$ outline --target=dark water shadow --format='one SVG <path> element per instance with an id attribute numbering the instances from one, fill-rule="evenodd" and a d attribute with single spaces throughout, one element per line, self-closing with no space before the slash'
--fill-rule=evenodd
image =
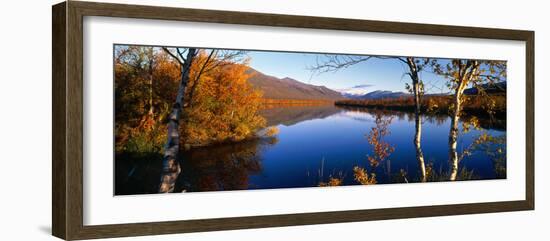
<path id="1" fill-rule="evenodd" d="M 262 171 L 261 156 L 262 151 L 277 143 L 277 139 L 272 137 L 249 140 L 197 148 L 180 152 L 178 160 L 181 170 L 175 182 L 174 192 L 216 191 L 225 190 L 238 190 L 249 189 L 249 176 Z M 121 153 L 116 155 L 115 195 L 153 194 L 158 192 L 162 167 L 162 155 L 155 153 Z"/>
<path id="2" fill-rule="evenodd" d="M 249 140 L 236 143 L 229 143 L 225 144 L 193 149 L 183 152 L 180 158 L 180 164 L 182 168 L 182 172 L 176 182 L 175 192 L 219 191 L 226 190 L 243 190 L 250 189 L 249 176 L 262 172 L 262 159 L 261 154 L 267 148 L 277 143 L 277 139 L 273 137 Z"/>
<path id="3" fill-rule="evenodd" d="M 158 193 L 162 168 L 162 155 L 159 153 L 134 153 L 124 152 L 115 154 L 116 165 L 115 163 L 115 195 L 151 194 Z"/>

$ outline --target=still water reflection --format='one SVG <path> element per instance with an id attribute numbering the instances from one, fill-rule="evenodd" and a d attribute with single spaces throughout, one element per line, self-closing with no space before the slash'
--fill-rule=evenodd
<path id="1" fill-rule="evenodd" d="M 420 179 L 413 141 L 415 128 L 413 113 L 374 110 L 362 108 L 345 108 L 328 105 L 322 106 L 303 106 L 274 108 L 263 110 L 261 114 L 267 119 L 269 125 L 279 127 L 279 133 L 276 137 L 195 149 L 183 152 L 180 161 L 182 170 L 175 184 L 175 192 L 183 192 L 304 187 L 312 187 L 333 177 L 340 179 L 343 185 L 356 185 L 353 170 L 355 166 L 364 167 L 371 173 L 375 173 L 378 184 L 410 182 L 418 182 Z M 460 165 L 463 176 L 462 180 L 506 178 L 505 142 L 494 141 L 498 139 L 505 140 L 505 123 L 496 120 L 492 121 L 468 117 L 463 117 L 464 126 L 470 122 L 476 122 L 478 127 L 467 130 L 461 125 L 458 141 L 458 148 L 463 155 Z M 147 160 L 158 158 L 154 156 L 144 158 L 129 154 L 117 155 L 116 176 L 116 195 L 148 193 L 156 193 L 158 185 L 161 165 Z M 448 116 L 423 116 L 421 145 L 426 164 L 432 173 L 432 181 L 440 181 L 436 176 L 444 176 L 448 168 L 448 139 L 450 120 Z M 369 163 L 368 157 L 375 155 L 373 145 L 368 142 L 368 134 L 376 127 L 375 118 L 383 118 L 390 121 L 387 127 L 389 133 L 382 139 L 394 149 L 386 160 L 373 168 Z M 476 145 L 481 136 L 489 136 L 492 141 Z"/>

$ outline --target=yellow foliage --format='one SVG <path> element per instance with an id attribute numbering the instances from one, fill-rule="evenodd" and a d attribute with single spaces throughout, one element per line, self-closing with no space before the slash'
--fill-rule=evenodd
<path id="1" fill-rule="evenodd" d="M 356 166 L 353 169 L 354 175 L 354 179 L 359 183 L 363 185 L 372 185 L 377 183 L 376 178 L 376 174 L 374 173 L 370 174 L 370 177 L 367 171 L 363 168 Z"/>
<path id="2" fill-rule="evenodd" d="M 343 182 L 344 181 L 340 178 L 338 178 L 330 177 L 328 182 L 321 182 L 319 183 L 319 187 L 339 186 L 341 186 Z"/>
<path id="3" fill-rule="evenodd" d="M 373 147 L 374 154 L 367 157 L 371 166 L 376 167 L 388 158 L 394 150 L 394 147 L 387 142 L 383 140 L 383 136 L 384 137 L 390 134 L 388 127 L 392 120 L 392 118 L 383 118 L 382 115 L 377 114 L 375 120 L 376 126 L 371 128 L 371 130 L 367 136 L 368 141 Z"/>
<path id="4" fill-rule="evenodd" d="M 223 142 L 240 141 L 254 136 L 258 130 L 265 127 L 266 120 L 258 114 L 261 103 L 262 93 L 254 89 L 248 82 L 249 75 L 247 61 L 241 61 L 237 58 L 225 58 L 221 55 L 210 55 L 209 50 L 199 50 L 199 54 L 193 60 L 190 71 L 184 99 L 182 115 L 180 121 L 180 143 L 182 147 L 200 146 Z M 181 80 L 181 66 L 174 58 L 164 51 L 157 47 L 121 46 L 116 48 L 115 63 L 115 123 L 116 151 L 152 151 L 157 152 L 161 150 L 166 140 L 166 118 L 172 109 Z"/>
<path id="5" fill-rule="evenodd" d="M 277 135 L 279 133 L 279 129 L 277 127 L 271 126 L 273 127 L 269 127 L 266 132 L 266 136 L 271 137 Z"/>
<path id="6" fill-rule="evenodd" d="M 466 119 L 464 118 L 462 119 L 463 123 L 462 121 L 463 132 L 466 133 L 468 133 L 473 127 L 475 130 L 479 130 L 481 129 L 480 122 L 478 118 L 474 116 L 471 117 Z"/>
<path id="7" fill-rule="evenodd" d="M 249 67 L 245 64 L 212 61 L 211 66 L 216 66 L 202 73 L 197 82 L 197 78 L 207 56 L 203 53 L 198 56 L 191 69 L 188 93 L 189 100 L 181 127 L 182 138 L 181 143 L 196 146 L 222 142 L 239 141 L 254 136 L 257 130 L 264 127 L 266 123 L 265 119 L 258 114 L 261 103 L 262 93 L 254 89 L 248 82 L 249 76 L 246 72 Z M 192 96 L 189 94 L 196 88 Z"/>

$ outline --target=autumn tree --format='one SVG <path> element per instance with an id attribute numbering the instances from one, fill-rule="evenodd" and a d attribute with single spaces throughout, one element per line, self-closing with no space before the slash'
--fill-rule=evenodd
<path id="1" fill-rule="evenodd" d="M 136 126 L 139 124 L 139 120 L 150 110 L 149 95 L 148 91 L 150 88 L 150 68 L 152 67 L 146 47 L 130 46 L 120 46 L 115 49 L 115 77 L 117 80 L 115 83 L 115 96 L 122 100 L 120 103 L 130 103 L 129 108 L 122 109 L 117 113 L 120 117 L 135 121 L 132 123 L 127 124 Z"/>
<path id="2" fill-rule="evenodd" d="M 247 61 L 237 62 L 232 61 L 228 62 L 223 58 L 212 58 L 209 63 L 215 67 L 203 72 L 200 83 L 193 83 L 194 91 L 189 93 L 191 102 L 189 108 L 185 109 L 186 120 L 181 128 L 184 138 L 181 139 L 181 143 L 188 148 L 194 146 L 201 146 L 214 143 L 239 141 L 253 136 L 261 128 L 265 127 L 265 119 L 257 113 L 260 108 L 262 93 L 247 82 L 249 77 Z M 201 65 L 192 66 L 192 79 L 201 72 Z M 196 57 L 197 64 L 208 59 L 208 54 L 204 53 Z"/>
<path id="3" fill-rule="evenodd" d="M 154 122 L 153 117 L 153 78 L 154 52 L 153 47 L 139 46 L 115 46 L 114 72 L 115 76 L 115 107 L 117 111 L 115 113 L 115 136 L 117 140 L 116 150 L 124 150 L 124 146 L 131 137 L 139 129 L 145 129 L 149 130 Z"/>
<path id="4" fill-rule="evenodd" d="M 449 81 L 447 86 L 452 92 L 452 97 L 453 101 L 451 111 L 451 123 L 448 140 L 449 152 L 450 173 L 449 180 L 454 181 L 457 177 L 459 161 L 459 156 L 457 151 L 458 127 L 461 113 L 465 99 L 464 90 L 470 86 L 477 88 L 481 96 L 489 97 L 485 92 L 484 85 L 492 85 L 506 79 L 506 61 L 495 61 L 464 59 L 454 59 L 444 64 L 437 60 L 432 60 L 432 66 L 435 73 L 445 77 Z M 491 112 L 490 106 L 487 111 Z"/>
<path id="5" fill-rule="evenodd" d="M 194 96 L 201 82 L 201 76 L 209 74 L 217 69 L 227 66 L 235 64 L 240 64 L 247 65 L 246 51 L 236 50 L 225 50 L 213 49 L 209 50 L 201 49 L 199 53 L 200 58 L 197 59 L 197 63 L 191 73 L 192 75 L 190 80 L 190 84 L 191 88 L 188 94 L 189 103 L 186 105 L 191 106 L 195 101 Z"/>
<path id="6" fill-rule="evenodd" d="M 371 173 L 369 174 L 367 170 L 356 165 L 353 169 L 354 175 L 354 179 L 358 182 L 363 185 L 369 185 L 377 183 L 376 179 L 376 175 L 374 171 L 381 163 L 385 163 L 389 166 L 389 156 L 394 152 L 394 147 L 384 140 L 385 137 L 391 133 L 388 128 L 394 118 L 392 117 L 385 118 L 382 113 L 377 113 L 374 115 L 375 119 L 375 126 L 371 128 L 371 130 L 366 136 L 369 144 L 373 147 L 373 154 L 367 156 L 368 161 L 371 168 Z"/>
<path id="7" fill-rule="evenodd" d="M 165 118 L 167 118 L 170 113 L 173 102 L 176 98 L 179 84 L 181 77 L 180 78 L 181 71 L 179 62 L 175 60 L 163 50 L 155 51 L 155 63 L 153 71 L 153 77 L 154 81 L 153 90 L 153 105 L 155 109 L 155 114 L 157 121 L 165 122 Z"/>
<path id="8" fill-rule="evenodd" d="M 388 159 L 388 158 L 394 150 L 394 148 L 388 142 L 384 141 L 384 137 L 390 134 L 388 127 L 392 121 L 392 117 L 385 118 L 380 114 L 376 114 L 375 119 L 375 127 L 372 127 L 371 130 L 367 136 L 368 143 L 373 147 L 373 155 L 368 155 L 368 160 L 372 168 L 373 167 L 378 167 L 382 163 Z"/>
<path id="9" fill-rule="evenodd" d="M 245 52 L 228 50 L 115 45 L 115 133 L 117 154 L 131 153 L 146 157 L 153 153 L 161 153 L 163 166 L 159 192 L 168 192 L 173 190 L 175 179 L 179 176 L 180 168 L 176 160 L 181 144 L 198 143 L 202 145 L 225 141 L 238 141 L 254 135 L 256 130 L 264 125 L 265 120 L 256 112 L 261 94 L 253 89 L 247 82 L 248 76 Z M 205 137 L 196 133 L 207 133 Z"/>
<path id="10" fill-rule="evenodd" d="M 171 48 L 163 47 L 162 49 L 169 55 L 178 62 L 181 70 L 180 73 L 181 78 L 176 97 L 172 110 L 168 118 L 168 134 L 166 144 L 164 148 L 163 171 L 161 178 L 161 184 L 159 188 L 159 192 L 169 192 L 173 191 L 175 180 L 180 172 L 180 168 L 176 159 L 182 140 L 180 137 L 180 117 L 184 106 L 192 106 L 196 95 L 202 91 L 196 91 L 203 86 L 208 87 L 211 83 L 202 84 L 203 79 L 208 80 L 206 76 L 217 71 L 225 72 L 229 66 L 239 65 L 235 63 L 240 60 L 244 53 L 243 51 L 217 50 L 213 49 L 209 50 L 189 48 Z M 223 83 L 229 86 L 235 85 L 239 82 L 246 82 L 248 79 L 240 80 L 234 76 L 222 76 L 221 79 L 231 81 Z M 230 131 L 239 132 L 245 132 L 250 130 L 234 128 Z M 223 120 L 223 116 L 215 116 L 211 120 Z M 230 96 L 229 99 L 236 97 L 237 93 L 236 95 Z M 191 88 L 187 91 L 188 85 Z M 215 106 L 220 103 L 214 103 Z"/>

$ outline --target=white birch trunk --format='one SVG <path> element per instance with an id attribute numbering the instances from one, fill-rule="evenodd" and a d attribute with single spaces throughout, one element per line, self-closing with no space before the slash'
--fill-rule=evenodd
<path id="1" fill-rule="evenodd" d="M 413 141 L 415 148 L 416 156 L 420 172 L 420 178 L 421 182 L 426 182 L 426 171 L 424 158 L 423 153 L 421 147 L 422 123 L 421 113 L 420 82 L 418 76 L 418 70 L 413 58 L 407 58 L 407 63 L 410 69 L 410 76 L 412 80 L 412 84 L 414 97 L 415 107 L 415 136 Z"/>
<path id="2" fill-rule="evenodd" d="M 457 149 L 458 129 L 458 125 L 460 116 L 460 112 L 462 107 L 462 97 L 466 84 L 462 80 L 455 93 L 454 98 L 454 109 L 451 118 L 451 125 L 448 142 L 449 148 L 450 175 L 449 180 L 454 181 L 456 180 L 458 172 L 458 161 L 459 161 Z"/>
<path id="3" fill-rule="evenodd" d="M 414 94 L 415 102 L 415 133 L 414 142 L 416 153 L 417 161 L 419 166 L 421 178 L 421 182 L 426 182 L 426 171 L 424 158 L 423 153 L 421 147 L 422 123 L 421 113 L 421 108 L 419 92 L 419 85 L 417 81 L 413 81 Z"/>
<path id="4" fill-rule="evenodd" d="M 181 66 L 181 78 L 176 99 L 171 112 L 168 118 L 167 137 L 167 141 L 165 147 L 165 151 L 163 159 L 163 164 L 161 177 L 161 181 L 159 187 L 159 192 L 164 193 L 169 192 L 173 192 L 176 180 L 181 170 L 180 166 L 177 160 L 179 149 L 180 136 L 179 133 L 179 125 L 182 108 L 183 106 L 185 93 L 189 78 L 189 74 L 192 61 L 195 55 L 196 50 L 190 47 L 185 62 Z"/>
<path id="5" fill-rule="evenodd" d="M 454 103 L 455 107 L 453 113 L 451 117 L 451 125 L 448 142 L 449 146 L 450 175 L 449 180 L 454 181 L 457 179 L 459 160 L 457 149 L 458 130 L 458 126 L 460 117 L 460 113 L 462 109 L 463 100 L 462 99 L 464 91 L 468 84 L 472 82 L 477 74 L 479 66 L 478 61 L 474 61 L 469 63 L 461 69 L 459 71 L 459 77 L 459 81 L 454 97 Z"/>

